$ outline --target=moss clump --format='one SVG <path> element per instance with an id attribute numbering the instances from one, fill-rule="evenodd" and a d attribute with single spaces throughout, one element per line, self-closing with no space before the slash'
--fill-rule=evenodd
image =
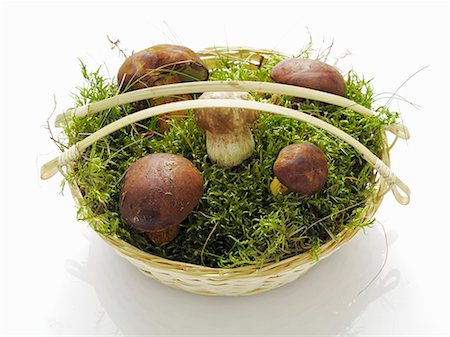
<path id="1" fill-rule="evenodd" d="M 164 134 L 156 133 L 154 117 L 117 131 L 90 147 L 69 170 L 65 179 L 78 185 L 85 198 L 79 210 L 79 218 L 88 221 L 94 230 L 104 234 L 115 235 L 144 251 L 170 259 L 214 267 L 236 267 L 277 261 L 307 251 L 313 252 L 322 244 L 336 237 L 345 226 L 366 226 L 359 216 L 374 192 L 372 169 L 353 148 L 341 140 L 303 122 L 263 113 L 253 127 L 256 149 L 252 156 L 237 167 L 225 170 L 211 163 L 206 153 L 205 136 L 196 126 L 192 114 L 187 118 L 174 121 L 170 130 Z M 191 160 L 203 175 L 205 191 L 199 205 L 180 226 L 180 233 L 174 241 L 163 246 L 156 246 L 143 235 L 126 226 L 121 219 L 118 208 L 121 184 L 126 170 L 133 162 L 145 155 L 159 152 L 179 154 Z M 286 145 L 302 141 L 311 142 L 323 150 L 329 162 L 329 177 L 323 191 L 311 196 L 289 195 L 274 198 L 270 193 L 269 185 L 273 177 L 273 164 L 280 150 Z M 309 113 L 340 128 L 357 139 L 377 155 L 386 147 L 382 126 L 396 121 L 397 115 L 384 107 L 377 116 L 365 117 L 350 110 L 314 101 L 278 97 L 279 104 Z M 216 69 L 211 70 L 210 80 L 247 80 L 270 81 L 269 71 L 281 58 L 273 56 L 257 69 L 249 69 L 247 60 L 236 61 L 221 56 Z M 77 118 L 67 123 L 64 131 L 68 147 L 105 125 L 133 112 L 131 105 L 123 105 L 89 117 Z M 101 76 L 99 69 L 89 73 L 82 63 L 82 73 L 86 81 L 74 96 L 77 106 L 107 98 L 117 94 L 115 81 Z M 374 95 L 370 83 L 352 71 L 347 76 L 347 97 L 371 109 Z M 255 95 L 256 100 L 266 102 L 272 98 L 266 95 Z"/>

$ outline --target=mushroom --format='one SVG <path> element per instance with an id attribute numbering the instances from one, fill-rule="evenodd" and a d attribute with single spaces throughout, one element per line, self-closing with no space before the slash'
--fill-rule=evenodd
<path id="1" fill-rule="evenodd" d="M 310 143 L 303 142 L 289 145 L 283 148 L 280 152 L 274 164 L 274 171 L 275 177 L 270 185 L 270 189 L 273 195 L 282 195 L 286 194 L 290 191 L 304 195 L 311 195 L 316 193 L 322 189 L 328 177 L 328 166 L 325 154 L 316 146 Z"/>
<path id="2" fill-rule="evenodd" d="M 229 168 L 238 165 L 251 156 L 254 150 L 255 144 L 249 125 L 255 121 L 259 117 L 259 112 L 253 110 L 237 108 L 204 108 L 195 110 L 195 118 L 197 126 L 201 129 L 206 131 L 206 142 L 207 152 L 211 160 L 224 168 Z M 200 96 L 200 99 L 233 99 L 252 100 L 250 94 L 246 92 L 206 92 Z"/>
<path id="3" fill-rule="evenodd" d="M 197 205 L 203 193 L 203 180 L 199 172 L 188 159 L 174 154 L 156 153 L 141 158 L 132 164 L 126 172 L 125 179 L 121 189 L 120 213 L 125 223 L 139 231 L 144 233 L 157 244 L 164 244 L 174 239 L 179 230 L 179 225 Z"/>
<path id="4" fill-rule="evenodd" d="M 293 85 L 323 91 L 337 95 L 344 96 L 346 91 L 346 87 L 344 79 L 337 69 L 321 61 L 299 58 L 292 58 L 281 61 L 273 67 L 270 73 L 270 76 L 275 82 L 285 84 Z"/>
<path id="5" fill-rule="evenodd" d="M 183 82 L 208 80 L 209 74 L 206 66 L 197 54 L 190 49 L 183 46 L 164 44 L 159 44 L 135 53 L 126 59 L 120 68 L 118 74 L 118 83 L 120 92 L 130 91 L 150 87 Z M 179 96 L 155 98 L 135 103 L 135 108 L 142 109 L 164 103 L 174 102 L 181 100 L 192 99 L 191 95 L 184 94 Z M 159 131 L 163 132 L 167 129 L 165 121 L 171 115 L 167 115 L 160 117 L 162 127 L 158 127 Z M 177 112 L 177 116 L 188 115 L 187 111 Z"/>
<path id="6" fill-rule="evenodd" d="M 118 75 L 119 87 L 121 92 L 126 91 L 167 84 L 199 80 L 207 80 L 209 75 L 207 67 L 195 52 L 190 49 L 183 46 L 164 44 L 159 44 L 135 53 L 126 59 L 120 68 Z"/>
<path id="7" fill-rule="evenodd" d="M 185 110 L 180 111 L 170 112 L 158 117 L 156 123 L 156 127 L 159 132 L 163 133 L 169 130 L 171 125 L 171 121 L 175 118 L 182 118 L 188 116 L 188 112 L 189 111 Z M 169 97 L 164 97 L 156 98 L 152 100 L 153 106 L 155 106 L 173 102 L 185 100 L 190 100 L 193 98 L 187 94 L 182 94 L 177 96 Z"/>

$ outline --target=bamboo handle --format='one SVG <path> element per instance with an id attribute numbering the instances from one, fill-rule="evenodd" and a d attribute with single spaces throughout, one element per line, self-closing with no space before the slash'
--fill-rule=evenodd
<path id="1" fill-rule="evenodd" d="M 111 123 L 77 143 L 63 153 L 58 157 L 45 164 L 41 169 L 41 178 L 46 179 L 50 178 L 62 167 L 74 160 L 79 156 L 92 144 L 115 131 L 125 126 L 153 116 L 183 110 L 200 108 L 223 107 L 241 108 L 268 112 L 296 119 L 308 123 L 317 127 L 323 129 L 345 141 L 356 149 L 363 157 L 368 162 L 379 172 L 382 178 L 386 180 L 396 199 L 399 203 L 404 205 L 408 203 L 410 198 L 410 189 L 393 173 L 389 167 L 361 143 L 340 129 L 315 117 L 309 115 L 295 110 L 272 104 L 243 100 L 215 99 L 205 99 L 203 100 L 192 100 L 170 103 L 161 105 L 147 109 L 131 114 Z M 398 191 L 398 187 L 404 193 L 403 195 Z"/>
<path id="2" fill-rule="evenodd" d="M 385 130 L 390 132 L 396 136 L 402 139 L 406 140 L 410 138 L 410 134 L 408 129 L 404 124 L 400 123 L 396 123 L 396 124 L 387 125 L 385 128 Z"/>
<path id="3" fill-rule="evenodd" d="M 392 171 L 383 161 L 378 158 L 376 158 L 374 169 L 378 171 L 390 187 L 396 199 L 400 204 L 405 205 L 409 203 L 410 195 L 410 191 L 407 185 L 395 176 L 395 175 Z M 399 189 L 404 193 L 403 195 L 398 189 Z"/>
<path id="4" fill-rule="evenodd" d="M 82 142 L 79 142 L 66 150 L 57 157 L 48 162 L 41 167 L 41 179 L 48 179 L 55 175 L 59 170 L 62 167 L 77 159 L 81 156 L 82 152 L 84 152 L 85 148 L 82 150 L 79 149 L 79 144 Z"/>
<path id="5" fill-rule="evenodd" d="M 241 91 L 261 93 L 267 93 L 291 96 L 320 101 L 350 109 L 365 116 L 370 116 L 375 115 L 373 111 L 350 100 L 341 96 L 336 95 L 312 89 L 283 84 L 267 82 L 245 81 L 199 81 L 193 82 L 182 83 L 153 87 L 137 90 L 114 96 L 110 98 L 69 110 L 62 114 L 56 116 L 55 125 L 58 127 L 64 126 L 65 122 L 76 116 L 80 117 L 97 113 L 104 110 L 120 105 L 142 100 L 158 97 L 197 93 L 202 92 L 227 91 Z M 400 124 L 386 126 L 386 130 L 393 133 L 400 138 L 405 139 L 409 139 L 409 133 L 406 127 Z"/>

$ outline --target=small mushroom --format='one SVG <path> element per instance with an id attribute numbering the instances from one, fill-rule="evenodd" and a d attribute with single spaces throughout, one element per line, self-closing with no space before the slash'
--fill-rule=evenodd
<path id="1" fill-rule="evenodd" d="M 197 126 L 201 129 L 206 131 L 206 142 L 207 152 L 211 160 L 224 168 L 230 168 L 238 165 L 251 156 L 254 150 L 255 144 L 249 125 L 255 121 L 259 117 L 259 112 L 253 110 L 236 108 L 204 108 L 195 110 L 195 118 Z M 200 96 L 200 99 L 233 99 L 252 100 L 250 94 L 246 92 L 206 92 Z"/>
<path id="2" fill-rule="evenodd" d="M 182 46 L 166 44 L 159 44 L 135 53 L 126 59 L 120 68 L 118 74 L 118 83 L 120 92 L 130 91 L 150 87 L 183 82 L 207 80 L 209 75 L 207 67 L 197 54 L 188 48 Z M 136 108 L 143 109 L 151 106 L 183 100 L 192 99 L 192 96 L 187 94 L 172 97 L 165 97 L 149 99 L 148 101 L 141 101 L 134 104 Z M 159 118 L 161 126 L 157 129 L 162 132 L 167 131 L 167 125 L 165 121 L 171 117 L 168 114 Z M 177 116 L 184 115 L 188 115 L 187 111 L 177 112 Z"/>
<path id="3" fill-rule="evenodd" d="M 188 159 L 177 155 L 162 153 L 148 155 L 139 159 L 131 165 L 127 171 L 121 191 L 120 208 L 120 213 L 124 221 L 130 226 L 141 232 L 145 232 L 149 238 L 158 244 L 164 244 L 174 239 L 178 232 L 180 224 L 197 205 L 203 193 L 203 180 L 200 173 Z"/>
<path id="4" fill-rule="evenodd" d="M 303 87 L 323 91 L 337 95 L 344 96 L 346 91 L 346 86 L 344 78 L 337 69 L 321 61 L 299 58 L 292 58 L 281 61 L 271 69 L 270 76 L 275 82 Z"/>
<path id="5" fill-rule="evenodd" d="M 274 165 L 274 171 L 275 177 L 270 185 L 270 189 L 273 195 L 282 195 L 286 194 L 290 191 L 304 195 L 311 195 L 316 193 L 322 189 L 326 182 L 328 175 L 328 166 L 325 154 L 316 146 L 310 143 L 305 142 L 288 145 L 281 150 Z"/>

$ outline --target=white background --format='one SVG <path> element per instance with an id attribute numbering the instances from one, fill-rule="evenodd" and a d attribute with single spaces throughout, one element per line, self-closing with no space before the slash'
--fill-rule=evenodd
<path id="1" fill-rule="evenodd" d="M 270 335 L 279 336 L 294 335 L 447 336 L 449 332 L 449 162 L 449 8 L 447 3 L 419 2 L 231 2 L 210 2 L 84 3 L 2 3 L 0 9 L 1 59 L 0 150 L 0 241 L 0 333 L 6 336 L 21 335 Z M 399 141 L 392 154 L 392 168 L 412 189 L 412 198 L 409 206 L 400 206 L 391 195 L 387 196 L 377 214 L 387 233 L 388 261 L 380 275 L 365 291 L 358 295 L 381 268 L 386 252 L 385 237 L 379 223 L 295 282 L 274 291 L 245 298 L 215 298 L 198 296 L 167 288 L 145 277 L 98 238 L 86 224 L 75 220 L 75 208 L 69 192 L 59 194 L 60 175 L 48 181 L 39 180 L 39 166 L 57 153 L 43 126 L 53 110 L 59 113 L 72 105 L 70 94 L 82 82 L 77 58 L 82 58 L 92 69 L 100 65 L 114 75 L 122 60 L 117 51 L 111 51 L 106 35 L 120 40 L 124 49 L 137 51 L 156 43 L 181 43 L 195 50 L 215 45 L 235 45 L 274 49 L 294 54 L 307 42 L 309 28 L 318 49 L 334 40 L 333 56 L 352 53 L 339 64 L 343 72 L 352 68 L 372 79 L 376 92 L 393 92 L 412 74 L 423 66 L 430 65 L 400 88 L 399 94 L 423 107 L 419 109 L 395 100 L 390 108 L 399 109 L 412 134 L 410 141 Z"/>

